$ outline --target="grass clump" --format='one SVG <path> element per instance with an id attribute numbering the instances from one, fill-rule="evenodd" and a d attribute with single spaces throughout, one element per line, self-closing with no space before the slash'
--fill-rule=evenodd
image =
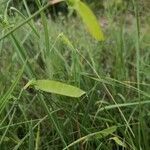
<path id="1" fill-rule="evenodd" d="M 149 12 L 145 15 L 139 13 L 136 3 L 132 2 L 129 8 L 126 8 L 125 13 L 119 12 L 115 9 L 110 11 L 105 10 L 103 16 L 100 17 L 102 23 L 106 21 L 103 28 L 106 38 L 104 42 L 98 42 L 89 35 L 84 27 L 81 23 L 78 17 L 65 20 L 61 17 L 55 22 L 47 18 L 42 11 L 44 9 L 41 5 L 38 12 L 41 16 L 38 20 L 33 20 L 33 16 L 28 12 L 27 15 L 21 15 L 21 12 L 17 12 L 14 16 L 7 16 L 2 13 L 2 19 L 0 31 L 0 62 L 1 66 L 0 71 L 0 149 L 15 149 L 36 149 L 79 149 L 83 150 L 100 149 L 150 149 L 149 125 L 150 105 L 150 61 L 149 27 L 147 17 Z M 86 91 L 86 94 L 79 98 L 72 98 L 43 92 L 37 90 L 32 87 L 24 88 L 25 84 L 32 79 L 45 79 L 61 81 L 78 87 Z M 2 4 L 2 9 L 6 10 L 6 5 Z M 146 6 L 141 6 L 141 9 Z"/>

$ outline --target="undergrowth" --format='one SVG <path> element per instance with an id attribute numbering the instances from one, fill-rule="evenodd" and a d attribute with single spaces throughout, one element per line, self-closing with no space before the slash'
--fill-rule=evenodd
<path id="1" fill-rule="evenodd" d="M 103 29 L 105 36 L 105 41 L 101 42 L 95 41 L 88 33 L 78 17 L 72 17 L 67 20 L 61 17 L 57 20 L 53 21 L 47 18 L 41 10 L 40 14 L 41 16 L 38 20 L 34 20 L 29 12 L 24 17 L 17 11 L 14 16 L 5 18 L 4 13 L 1 17 L 0 40 L 0 136 L 0 150 L 22 149 L 37 150 L 51 149 L 55 150 L 63 149 L 96 150 L 103 149 L 107 150 L 116 149 L 150 150 L 150 59 L 150 31 L 148 18 L 149 14 L 143 15 L 138 13 L 136 3 L 132 2 L 131 6 L 132 10 L 117 14 L 117 10 L 112 15 L 108 10 L 104 12 L 103 17 L 99 17 L 101 23 L 105 17 L 106 23 Z M 87 92 L 80 98 L 72 98 L 38 91 L 31 87 L 26 89 L 24 87 L 28 81 L 34 79 L 48 79 L 60 81 L 76 86 Z M 98 131 L 103 131 L 99 136 L 96 136 Z M 28 18 L 28 22 L 24 22 Z"/>

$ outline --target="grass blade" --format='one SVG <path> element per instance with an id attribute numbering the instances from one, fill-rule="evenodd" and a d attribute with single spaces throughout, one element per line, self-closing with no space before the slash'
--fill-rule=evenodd
<path id="1" fill-rule="evenodd" d="M 66 147 L 62 150 L 65 150 L 83 141 L 91 139 L 101 139 L 111 134 L 116 131 L 117 127 L 115 126 L 111 126 L 113 127 L 110 127 L 101 131 L 89 134 L 77 140 L 70 144 Z"/>

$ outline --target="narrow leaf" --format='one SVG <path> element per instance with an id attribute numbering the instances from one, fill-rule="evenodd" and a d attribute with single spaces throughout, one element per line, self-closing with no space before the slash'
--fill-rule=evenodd
<path id="1" fill-rule="evenodd" d="M 109 135 L 116 131 L 117 127 L 115 126 L 111 126 L 113 127 L 110 127 L 101 131 L 98 133 L 93 136 L 97 139 L 100 139 Z"/>
<path id="2" fill-rule="evenodd" d="M 62 95 L 66 96 L 75 97 L 79 97 L 83 95 L 84 94 L 86 93 L 82 90 L 76 87 L 66 84 L 65 84 L 61 82 L 50 80 L 36 80 L 36 81 L 31 84 L 34 85 L 35 88 L 43 91 L 53 93 Z"/>
<path id="3" fill-rule="evenodd" d="M 113 138 L 109 138 L 115 141 L 119 146 L 126 147 L 126 144 L 123 142 L 117 137 L 111 137 Z"/>
<path id="4" fill-rule="evenodd" d="M 93 139 L 91 140 L 97 139 L 101 139 L 111 134 L 116 131 L 117 127 L 115 126 L 111 126 L 113 127 L 110 127 L 101 131 L 92 133 L 80 138 L 81 139 L 78 139 L 72 143 L 68 145 L 68 146 L 63 149 L 64 150 L 65 150 L 83 141 L 87 141 Z"/>
<path id="5" fill-rule="evenodd" d="M 87 27 L 87 28 L 92 36 L 97 40 L 99 41 L 103 41 L 104 40 L 104 36 L 102 31 L 100 27 L 100 25 L 97 20 L 95 16 L 91 10 L 87 5 L 80 1 L 76 1 L 78 2 L 74 3 L 74 6 L 73 6 L 75 10 L 76 10 L 81 17 L 83 21 Z"/>

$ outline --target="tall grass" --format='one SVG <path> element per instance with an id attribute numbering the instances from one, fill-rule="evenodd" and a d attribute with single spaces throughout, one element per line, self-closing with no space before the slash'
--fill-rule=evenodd
<path id="1" fill-rule="evenodd" d="M 137 149 L 150 150 L 149 140 L 150 128 L 149 130 L 150 100 L 150 64 L 149 57 L 150 55 L 149 32 L 147 21 L 143 15 L 138 12 L 137 4 L 135 0 L 130 5 L 129 9 L 126 8 L 124 14 L 115 9 L 107 10 L 103 14 L 108 22 L 103 29 L 106 39 L 102 42 L 97 42 L 89 35 L 78 17 L 65 20 L 61 17 L 54 22 L 45 16 L 43 10 L 49 7 L 38 4 L 39 9 L 35 14 L 31 14 L 25 0 L 23 0 L 27 14 L 23 14 L 12 7 L 12 11 L 16 11 L 13 17 L 7 16 L 7 20 L 1 24 L 0 49 L 0 62 L 1 66 L 0 71 L 0 149 L 14 150 L 21 149 L 42 149 L 79 149 L 83 150 L 100 149 Z M 39 91 L 32 88 L 24 88 L 27 82 L 33 78 L 38 79 L 49 79 L 61 81 L 77 86 L 86 91 L 86 94 L 80 98 L 73 98 L 51 94 Z M 39 14 L 40 16 L 39 20 L 34 20 L 34 17 Z M 128 20 L 129 14 L 133 18 Z M 130 11 L 133 12 L 132 16 Z"/>

